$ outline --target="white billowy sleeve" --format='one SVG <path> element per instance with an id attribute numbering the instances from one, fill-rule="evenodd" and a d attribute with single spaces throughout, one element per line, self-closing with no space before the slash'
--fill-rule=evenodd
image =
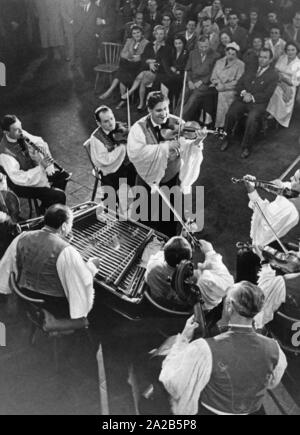
<path id="1" fill-rule="evenodd" d="M 107 149 L 101 141 L 94 136 L 92 136 L 89 140 L 92 160 L 95 166 L 100 169 L 104 176 L 113 173 L 117 172 L 121 166 L 125 158 L 126 154 L 126 145 L 120 145 L 110 152 Z"/>
<path id="2" fill-rule="evenodd" d="M 195 276 L 197 277 L 197 284 L 201 290 L 205 305 L 204 306 L 206 310 L 210 310 L 216 307 L 226 295 L 228 288 L 234 285 L 234 279 L 223 262 L 222 256 L 214 251 L 211 251 L 206 254 L 205 263 L 198 263 L 198 268 L 195 272 Z"/>
<path id="3" fill-rule="evenodd" d="M 182 335 L 178 335 L 175 342 L 168 355 L 163 362 L 159 379 L 167 390 L 171 398 L 172 411 L 174 415 L 193 415 L 197 414 L 200 395 L 207 385 L 210 379 L 212 372 L 212 356 L 210 348 L 206 341 L 202 339 L 189 343 Z"/>
<path id="4" fill-rule="evenodd" d="M 169 141 L 158 144 L 147 144 L 145 135 L 140 125 L 136 123 L 131 129 L 128 138 L 128 143 L 127 150 L 129 158 L 135 167 L 139 175 L 145 182 L 151 186 L 155 183 L 159 185 L 164 176 L 168 164 L 169 152 Z"/>
<path id="5" fill-rule="evenodd" d="M 6 172 L 11 181 L 15 184 L 19 186 L 32 187 L 50 187 L 46 173 L 42 166 L 39 165 L 33 168 L 26 171 L 21 170 L 18 161 L 14 157 L 4 154 L 0 154 L 0 166 L 2 166 Z"/>
<path id="6" fill-rule="evenodd" d="M 283 237 L 294 227 L 299 223 L 299 214 L 294 204 L 283 196 L 278 196 L 275 201 L 271 202 L 262 199 L 256 191 L 250 194 L 249 193 L 250 202 L 249 207 L 254 210 L 251 223 L 251 230 L 250 234 L 253 244 L 254 245 L 263 247 L 275 241 L 273 233 L 262 216 L 259 210 L 255 205 L 257 202 L 279 238 Z"/>
<path id="7" fill-rule="evenodd" d="M 18 242 L 22 236 L 22 234 L 15 238 L 6 251 L 0 262 L 0 294 L 11 294 L 11 289 L 9 283 L 10 275 L 13 271 L 17 277 L 17 266 L 16 262 L 17 248 Z"/>
<path id="8" fill-rule="evenodd" d="M 92 268 L 90 263 L 85 263 L 78 251 L 74 247 L 70 246 L 63 250 L 57 261 L 57 271 L 62 285 L 69 303 L 70 309 L 70 317 L 74 319 L 86 317 L 92 308 L 94 300 L 93 278 L 97 271 L 96 267 Z"/>
<path id="9" fill-rule="evenodd" d="M 273 320 L 274 314 L 285 301 L 286 299 L 286 288 L 285 281 L 283 276 L 276 276 L 276 272 L 272 269 L 270 265 L 264 265 L 261 270 L 259 276 L 258 285 L 264 293 L 265 299 L 264 305 L 262 311 L 254 318 L 257 329 L 261 329 L 268 323 Z"/>
<path id="10" fill-rule="evenodd" d="M 181 185 L 181 189 L 184 194 L 190 194 L 192 185 L 196 182 L 199 177 L 200 173 L 201 166 L 203 159 L 203 142 L 197 145 L 194 144 L 194 142 L 188 141 L 183 138 L 180 138 L 181 160 L 181 167 L 179 176 Z"/>
<path id="11" fill-rule="evenodd" d="M 278 362 L 277 365 L 274 370 L 267 386 L 267 390 L 272 390 L 276 388 L 280 383 L 282 379 L 288 365 L 287 360 L 285 355 L 281 349 L 278 343 L 277 343 L 279 354 Z"/>

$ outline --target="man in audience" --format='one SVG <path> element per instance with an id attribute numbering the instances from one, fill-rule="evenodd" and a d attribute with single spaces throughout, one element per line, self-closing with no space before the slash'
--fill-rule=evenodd
<path id="1" fill-rule="evenodd" d="M 287 24 L 285 28 L 285 33 L 284 31 L 283 39 L 288 42 L 295 42 L 300 50 L 300 11 L 297 11 L 295 15 L 291 24 Z"/>
<path id="2" fill-rule="evenodd" d="M 193 51 L 196 47 L 198 36 L 196 33 L 196 20 L 193 18 L 189 18 L 187 22 L 186 29 L 185 33 L 184 31 L 178 34 L 181 35 L 185 38 L 186 42 L 186 48 L 189 52 Z"/>
<path id="3" fill-rule="evenodd" d="M 173 16 L 174 20 L 175 18 L 176 10 L 179 8 L 187 12 L 188 8 L 183 5 L 179 2 L 176 2 L 176 0 L 168 0 L 168 5 L 164 8 L 164 12 L 170 12 Z"/>
<path id="4" fill-rule="evenodd" d="M 266 36 L 268 37 L 270 34 L 271 29 L 275 26 L 276 27 L 280 29 L 282 35 L 284 29 L 282 24 L 278 18 L 277 12 L 273 11 L 270 11 L 267 16 L 267 18 L 264 23 L 265 35 Z"/>
<path id="5" fill-rule="evenodd" d="M 218 49 L 220 43 L 219 34 L 214 28 L 213 21 L 209 18 L 207 18 L 203 20 L 202 29 L 202 35 L 208 38 L 209 40 L 210 49 L 214 51 Z"/>
<path id="6" fill-rule="evenodd" d="M 190 53 L 186 69 L 188 73 L 186 95 L 181 97 L 186 99 L 183 112 L 183 119 L 187 121 L 197 119 L 197 109 L 200 109 L 199 103 L 209 90 L 210 78 L 217 58 L 216 54 L 211 51 L 208 38 L 202 35 L 199 40 L 196 48 Z M 176 112 L 179 114 L 181 102 L 179 102 Z"/>
<path id="7" fill-rule="evenodd" d="M 179 7 L 176 8 L 174 15 L 175 15 L 175 19 L 172 25 L 173 34 L 175 35 L 176 34 L 181 32 L 185 30 L 186 26 L 184 14 L 184 9 Z"/>
<path id="8" fill-rule="evenodd" d="M 162 17 L 158 10 L 158 5 L 157 0 L 148 0 L 147 9 L 146 13 L 145 14 L 145 21 L 150 24 L 152 30 L 158 25 L 160 25 L 162 21 Z"/>
<path id="9" fill-rule="evenodd" d="M 275 26 L 271 28 L 270 33 L 270 37 L 265 40 L 265 48 L 267 48 L 271 50 L 273 55 L 273 60 L 274 64 L 276 63 L 279 58 L 283 55 L 285 51 L 286 43 L 281 37 L 281 31 L 279 27 Z"/>
<path id="10" fill-rule="evenodd" d="M 75 0 L 61 0 L 60 6 L 61 8 L 61 16 L 65 39 L 65 50 L 66 60 L 71 62 L 71 65 L 73 65 L 75 60 L 74 39 L 73 28 L 74 22 L 74 18 Z"/>
<path id="11" fill-rule="evenodd" d="M 172 17 L 170 13 L 166 12 L 162 14 L 162 26 L 164 27 L 165 33 L 165 40 L 166 44 L 172 47 L 173 47 L 174 36 L 173 32 L 172 23 Z"/>
<path id="12" fill-rule="evenodd" d="M 252 326 L 254 317 L 261 311 L 264 301 L 264 295 L 260 288 L 246 281 L 233 286 L 228 290 L 226 299 L 224 303 L 224 319 L 228 325 L 228 331 L 213 338 L 192 341 L 198 325 L 193 318 L 189 319 L 183 332 L 177 336 L 175 342 L 163 362 L 159 379 L 163 384 L 170 396 L 173 415 L 264 415 L 263 403 L 268 390 L 272 390 L 278 386 L 287 367 L 287 360 L 278 343 L 274 340 L 256 333 Z"/>
<path id="13" fill-rule="evenodd" d="M 231 12 L 229 16 L 229 22 L 228 26 L 221 30 L 226 32 L 231 36 L 232 42 L 236 42 L 239 46 L 241 50 L 241 53 L 244 53 L 247 48 L 247 44 L 248 38 L 247 30 L 239 25 L 239 18 L 237 13 L 235 12 Z"/>
<path id="14" fill-rule="evenodd" d="M 278 81 L 278 74 L 271 65 L 273 61 L 272 52 L 268 49 L 263 49 L 260 54 L 259 61 L 259 69 L 255 72 L 248 71 L 244 74 L 239 81 L 236 88 L 237 97 L 231 106 L 227 115 L 225 125 L 228 136 L 223 142 L 221 149 L 224 152 L 232 142 L 234 129 L 237 123 L 247 114 L 246 126 L 241 146 L 242 150 L 241 158 L 245 158 L 249 157 L 255 137 L 258 132 L 259 126 L 268 104 L 276 88 Z"/>
<path id="15" fill-rule="evenodd" d="M 251 9 L 250 12 L 248 21 L 246 23 L 245 27 L 248 32 L 248 40 L 251 41 L 257 36 L 261 36 L 264 34 L 264 30 L 263 25 L 260 21 L 259 13 L 257 9 Z"/>
<path id="16" fill-rule="evenodd" d="M 16 195 L 12 192 L 7 189 L 6 176 L 0 172 L 0 260 L 10 244 L 19 231 L 18 227 L 16 223 L 19 219 L 20 215 L 20 204 L 18 199 Z"/>
<path id="17" fill-rule="evenodd" d="M 145 13 L 137 11 L 134 17 L 134 20 L 127 23 L 126 22 L 125 29 L 125 35 L 124 39 L 125 41 L 129 38 L 131 38 L 132 32 L 131 30 L 132 26 L 136 25 L 142 28 L 143 30 L 144 35 L 145 39 L 150 40 L 152 36 L 152 31 L 151 26 L 150 24 L 145 22 L 144 19 L 144 14 Z"/>

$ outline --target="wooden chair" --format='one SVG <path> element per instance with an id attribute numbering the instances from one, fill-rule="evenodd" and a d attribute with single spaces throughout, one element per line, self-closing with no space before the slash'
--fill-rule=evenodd
<path id="1" fill-rule="evenodd" d="M 33 299 L 24 295 L 17 285 L 15 274 L 11 272 L 10 279 L 10 288 L 25 305 L 26 314 L 31 324 L 30 344 L 34 345 L 36 341 L 36 337 L 39 330 L 43 332 L 47 337 L 53 339 L 53 351 L 56 370 L 58 369 L 58 341 L 61 337 L 72 334 L 79 330 L 84 330 L 87 332 L 89 340 L 91 340 L 88 331 L 89 323 L 86 318 L 76 319 L 57 319 L 49 312 L 42 307 L 46 302 L 42 299 Z"/>
<path id="2" fill-rule="evenodd" d="M 92 160 L 91 155 L 90 142 L 88 139 L 83 145 L 85 149 L 88 156 L 90 162 L 92 166 L 92 174 L 95 179 L 91 201 L 93 202 L 95 199 L 99 184 L 100 183 L 101 185 L 102 177 L 103 176 L 101 170 L 95 166 Z"/>
<path id="3" fill-rule="evenodd" d="M 112 81 L 113 74 L 117 71 L 119 67 L 121 51 L 123 46 L 120 44 L 108 42 L 103 42 L 102 44 L 104 49 L 104 53 L 105 63 L 97 65 L 94 69 L 96 73 L 95 88 L 94 88 L 96 93 L 100 75 L 100 73 L 107 74 L 109 75 L 110 84 Z"/>

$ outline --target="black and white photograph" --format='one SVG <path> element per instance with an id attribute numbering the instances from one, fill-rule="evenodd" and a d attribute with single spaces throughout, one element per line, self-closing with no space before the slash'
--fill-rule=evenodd
<path id="1" fill-rule="evenodd" d="M 131 433 L 143 430 L 201 431 L 203 415 L 246 415 L 300 415 L 300 0 L 73 0 L 0 0 L 0 415 L 94 416 L 89 432 L 122 431 Z"/>

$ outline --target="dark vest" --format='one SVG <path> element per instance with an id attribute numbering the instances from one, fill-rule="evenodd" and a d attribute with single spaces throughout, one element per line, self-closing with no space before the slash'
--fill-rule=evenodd
<path id="1" fill-rule="evenodd" d="M 63 287 L 59 278 L 56 266 L 58 258 L 61 252 L 70 245 L 58 235 L 50 230 L 45 229 L 24 233 L 20 239 L 17 246 L 17 257 L 18 283 L 19 287 L 25 289 L 50 296 L 59 297 L 66 297 Z"/>
<path id="2" fill-rule="evenodd" d="M 140 125 L 145 135 L 146 139 L 146 144 L 159 144 L 160 141 L 150 119 L 150 116 L 149 116 L 139 121 L 139 125 Z M 171 180 L 180 172 L 181 162 L 180 156 L 175 161 L 169 162 L 165 172 L 165 174 L 160 184 L 166 183 Z M 171 114 L 170 118 L 173 118 Z"/>
<path id="3" fill-rule="evenodd" d="M 257 334 L 253 331 L 236 328 L 232 328 L 227 332 L 216 337 L 206 340 L 211 350 L 213 358 L 213 366 L 211 378 L 207 386 L 201 395 L 201 403 L 209 406 L 216 410 L 226 413 L 233 414 L 251 414 L 259 410 L 262 406 L 268 382 L 279 360 L 279 352 L 277 343 L 273 340 Z"/>
<path id="4" fill-rule="evenodd" d="M 15 158 L 18 162 L 21 170 L 26 171 L 35 167 L 36 166 L 29 154 L 26 145 L 18 142 L 14 143 L 10 143 L 7 139 L 5 135 L 4 135 L 1 141 L 0 146 L 0 154 L 6 154 L 11 156 Z"/>

